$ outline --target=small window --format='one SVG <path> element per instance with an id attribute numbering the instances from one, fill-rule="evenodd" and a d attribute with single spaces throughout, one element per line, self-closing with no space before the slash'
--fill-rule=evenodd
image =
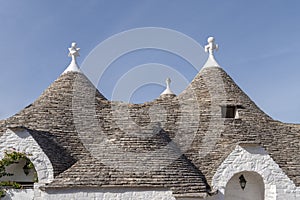
<path id="1" fill-rule="evenodd" d="M 246 108 L 241 105 L 221 105 L 221 112 L 222 118 L 227 118 L 240 119 L 239 112 L 239 110 L 244 109 Z"/>
<path id="2" fill-rule="evenodd" d="M 221 110 L 222 118 L 235 118 L 236 116 L 236 110 L 237 110 L 236 106 L 228 105 L 224 106 L 221 106 Z"/>

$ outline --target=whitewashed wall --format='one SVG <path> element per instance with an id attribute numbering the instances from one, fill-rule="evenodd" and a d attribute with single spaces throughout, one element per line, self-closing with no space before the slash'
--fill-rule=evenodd
<path id="1" fill-rule="evenodd" d="M 61 189 L 51 190 L 46 192 L 38 189 L 33 190 L 29 189 L 23 190 L 17 190 L 15 189 L 7 191 L 7 195 L 2 199 L 5 200 L 65 200 L 176 200 L 171 191 L 155 189 L 156 190 L 145 190 L 138 188 L 122 188 L 108 189 L 98 188 L 100 189 L 92 188 L 79 189 L 81 190 L 75 189 Z"/>
<path id="2" fill-rule="evenodd" d="M 97 189 L 85 188 L 81 188 L 80 190 L 76 189 L 65 189 L 51 190 L 47 190 L 47 192 L 41 192 L 39 197 L 35 196 L 35 200 L 79 200 L 77 199 L 84 200 L 92 200 L 90 199 L 97 200 L 177 200 L 173 196 L 171 191 L 157 189 L 153 190 L 136 188 L 117 188 L 111 189 L 107 188 L 105 189 L 101 188 Z"/>
<path id="3" fill-rule="evenodd" d="M 235 149 L 224 161 L 218 169 L 213 178 L 213 188 L 218 190 L 219 194 L 215 196 L 207 199 L 218 200 L 223 200 L 225 193 L 226 185 L 231 178 L 236 174 L 243 171 L 256 172 L 263 178 L 265 189 L 265 200 L 300 200 L 300 188 L 295 186 L 295 185 L 285 174 L 279 166 L 275 162 L 267 153 L 264 149 L 258 146 L 246 146 L 242 147 L 237 145 Z"/>
<path id="4" fill-rule="evenodd" d="M 34 198 L 34 190 L 32 189 L 22 189 L 24 190 L 16 189 L 11 189 L 9 190 L 8 190 L 6 195 L 3 199 L 2 197 L 1 200 L 33 200 Z"/>

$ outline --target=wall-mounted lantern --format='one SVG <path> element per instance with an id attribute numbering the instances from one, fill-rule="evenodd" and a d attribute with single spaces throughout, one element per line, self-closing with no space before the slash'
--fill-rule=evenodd
<path id="1" fill-rule="evenodd" d="M 242 174 L 239 178 L 239 182 L 242 189 L 244 190 L 246 186 L 247 181 L 246 180 L 244 176 Z"/>
<path id="2" fill-rule="evenodd" d="M 27 166 L 26 164 L 23 168 L 23 170 L 26 176 L 30 173 L 30 170 Z"/>

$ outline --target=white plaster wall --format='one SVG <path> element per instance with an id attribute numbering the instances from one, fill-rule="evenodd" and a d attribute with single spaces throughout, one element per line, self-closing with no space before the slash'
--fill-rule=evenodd
<path id="1" fill-rule="evenodd" d="M 242 147 L 237 145 L 234 151 L 228 156 L 217 170 L 213 178 L 212 185 L 213 183 L 213 188 L 218 190 L 219 194 L 213 197 L 207 198 L 213 200 L 223 200 L 224 198 L 225 190 L 227 182 L 236 174 L 240 172 L 246 171 L 250 171 L 257 172 L 263 179 L 265 187 L 265 200 L 300 200 L 300 188 L 297 188 L 293 182 L 288 178 L 282 170 L 267 153 L 264 149 L 258 146 L 254 146 Z"/>
<path id="2" fill-rule="evenodd" d="M 1 198 L 1 200 L 33 200 L 34 198 L 34 190 L 32 189 L 21 189 L 23 190 L 17 189 L 9 189 L 11 190 L 7 190 L 6 193 L 7 193 L 5 197 Z"/>
<path id="3" fill-rule="evenodd" d="M 35 195 L 35 200 L 79 200 L 77 199 L 84 200 L 92 200 L 90 199 L 97 200 L 177 200 L 173 196 L 172 192 L 167 190 L 159 189 L 152 189 L 154 190 L 135 188 L 105 188 L 107 189 L 99 188 L 100 189 L 94 188 L 95 189 L 89 188 L 73 189 L 66 189 L 48 190 L 45 192 L 41 192 L 39 197 Z"/>

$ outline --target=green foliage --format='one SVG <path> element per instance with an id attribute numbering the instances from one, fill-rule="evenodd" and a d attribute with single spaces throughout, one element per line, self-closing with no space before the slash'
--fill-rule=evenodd
<path id="1" fill-rule="evenodd" d="M 6 194 L 5 190 L 0 189 L 0 198 L 4 197 Z"/>
<path id="2" fill-rule="evenodd" d="M 21 189 L 22 187 L 22 185 L 13 181 L 2 181 L 1 183 L 0 181 L 0 186 L 4 187 L 7 186 L 5 187 L 9 186 L 13 187 L 15 189 Z"/>
<path id="3" fill-rule="evenodd" d="M 38 181 L 38 179 L 37 172 L 34 172 L 34 175 L 33 182 L 37 183 Z"/>
<path id="4" fill-rule="evenodd" d="M 9 166 L 9 165 L 17 163 L 22 159 L 23 159 L 27 162 L 26 163 L 23 168 L 24 169 L 28 170 L 34 168 L 34 167 L 31 161 L 28 159 L 26 154 L 24 153 L 14 151 L 9 153 L 6 151 L 3 159 L 1 160 L 0 161 L 0 178 L 4 176 L 11 176 L 14 174 L 7 173 L 5 167 Z M 24 170 L 25 174 L 27 173 Z"/>
<path id="5" fill-rule="evenodd" d="M 6 151 L 3 159 L 1 160 L 0 161 L 0 178 L 6 176 L 13 176 L 13 174 L 9 173 L 6 172 L 6 167 L 12 164 L 20 163 L 18 162 L 21 160 L 25 160 L 25 165 L 23 166 L 23 170 L 26 176 L 29 174 L 31 169 L 34 169 L 34 165 L 33 164 L 27 156 L 29 156 L 27 154 L 15 151 L 9 152 Z M 0 184 L 0 198 L 5 196 L 6 194 L 5 187 L 11 187 L 15 189 L 21 189 L 22 187 L 22 185 L 13 181 L 1 181 Z M 35 171 L 34 178 L 34 182 L 37 182 L 38 180 L 36 172 Z"/>

